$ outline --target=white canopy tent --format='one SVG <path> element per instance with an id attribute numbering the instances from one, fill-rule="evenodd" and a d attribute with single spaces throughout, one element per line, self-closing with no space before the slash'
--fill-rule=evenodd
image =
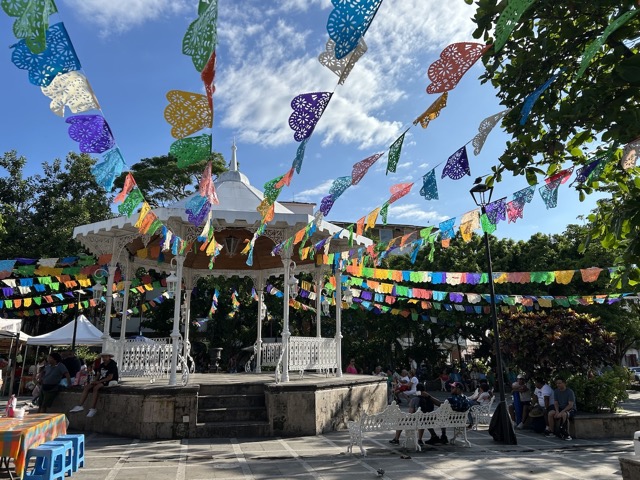
<path id="1" fill-rule="evenodd" d="M 30 337 L 27 341 L 27 345 L 72 345 L 75 319 L 56 330 L 42 335 Z M 76 345 L 102 345 L 102 332 L 93 325 L 82 313 L 77 319 Z"/>
<path id="2" fill-rule="evenodd" d="M 0 337 L 7 337 L 15 339 L 19 336 L 19 341 L 25 342 L 32 337 L 26 334 L 20 330 L 22 321 L 19 319 L 10 319 L 0 318 Z"/>
<path id="3" fill-rule="evenodd" d="M 8 391 L 8 395 L 12 394 L 13 390 L 15 375 L 16 359 L 20 342 L 24 342 L 31 338 L 30 336 L 21 331 L 22 320 L 18 319 L 8 319 L 0 318 L 0 338 L 10 338 L 11 342 L 9 356 L 11 360 L 11 368 L 9 374 L 9 378 L 10 386 Z M 14 348 L 14 342 L 17 338 L 18 341 Z M 0 379 L 2 374 L 0 373 Z"/>

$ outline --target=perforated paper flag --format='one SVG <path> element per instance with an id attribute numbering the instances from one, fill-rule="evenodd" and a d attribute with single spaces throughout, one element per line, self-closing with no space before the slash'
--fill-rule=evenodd
<path id="1" fill-rule="evenodd" d="M 206 63 L 211 56 L 215 48 L 217 41 L 217 18 L 218 4 L 217 0 L 200 0 L 198 10 L 198 18 L 190 24 L 182 42 L 182 53 L 192 57 L 192 61 L 197 71 L 202 72 L 205 67 Z"/>
<path id="2" fill-rule="evenodd" d="M 57 12 L 57 8 L 53 0 L 2 0 L 1 5 L 6 14 L 12 17 L 17 17 L 13 26 L 13 33 L 16 38 L 20 39 L 24 39 L 25 43 L 31 52 L 35 54 L 42 53 L 46 47 L 46 34 L 49 24 L 49 16 Z"/>
<path id="3" fill-rule="evenodd" d="M 291 105 L 293 111 L 289 118 L 288 122 L 290 127 L 294 132 L 294 139 L 299 142 L 310 137 L 332 96 L 332 92 L 316 92 L 298 95 L 292 100 Z"/>
<path id="4" fill-rule="evenodd" d="M 327 31 L 330 37 L 335 43 L 335 54 L 337 59 L 343 58 L 356 48 L 360 39 L 364 36 L 380 5 L 383 0 L 332 0 L 334 7 L 329 16 L 327 24 Z"/>
<path id="5" fill-rule="evenodd" d="M 440 58 L 430 65 L 428 72 L 428 76 L 432 83 L 428 86 L 426 91 L 431 94 L 447 92 L 455 88 L 463 76 L 484 53 L 491 45 L 468 42 L 459 42 L 447 46 L 440 54 Z"/>
<path id="6" fill-rule="evenodd" d="M 171 90 L 165 95 L 169 103 L 164 111 L 164 116 L 168 123 L 172 125 L 171 134 L 174 138 L 180 139 L 184 138 L 205 128 L 210 128 L 212 125 L 213 115 L 212 111 L 209 107 L 207 96 L 190 92 L 175 90 Z"/>
<path id="7" fill-rule="evenodd" d="M 36 54 L 32 52 L 23 40 L 14 45 L 11 60 L 17 68 L 27 70 L 30 83 L 39 86 L 48 86 L 58 74 L 82 69 L 63 23 L 58 23 L 51 26 L 46 32 L 46 47 L 44 51 Z"/>

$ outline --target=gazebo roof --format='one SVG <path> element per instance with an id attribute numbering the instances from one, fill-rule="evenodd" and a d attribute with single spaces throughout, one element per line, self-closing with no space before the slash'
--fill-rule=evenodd
<path id="1" fill-rule="evenodd" d="M 264 197 L 262 192 L 250 184 L 248 177 L 239 171 L 235 143 L 232 148 L 232 157 L 228 171 L 220 175 L 214 183 L 220 204 L 212 207 L 216 240 L 226 247 L 236 245 L 236 251 L 230 252 L 225 248 L 215 260 L 215 265 L 210 274 L 228 274 L 259 270 L 269 270 L 273 273 L 281 272 L 282 264 L 280 257 L 270 255 L 275 244 L 284 240 L 315 219 L 308 213 L 295 212 L 278 202 L 274 204 L 274 218 L 268 225 L 264 234 L 255 241 L 252 267 L 245 264 L 247 257 L 238 253 L 260 225 L 261 217 L 257 209 Z M 136 257 L 135 263 L 157 266 L 157 261 L 148 259 L 149 253 L 159 249 L 160 234 L 150 236 L 140 234 L 135 226 L 137 215 L 123 216 L 74 228 L 73 237 L 95 254 L 114 253 L 118 256 L 116 245 L 126 248 L 129 254 Z M 152 211 L 171 231 L 188 241 L 194 240 L 203 228 L 190 223 L 185 208 L 190 196 L 167 207 L 156 208 Z M 348 249 L 349 232 L 322 219 L 310 241 L 315 242 L 340 232 L 339 238 L 332 239 L 330 251 L 340 251 Z M 196 270 L 208 270 L 209 258 L 204 252 L 190 250 L 186 255 L 184 267 Z M 290 257 L 299 265 L 313 265 L 313 260 L 301 260 L 295 247 Z M 353 235 L 354 245 L 367 246 L 372 243 L 369 238 Z M 165 251 L 164 263 L 169 263 L 173 255 Z M 235 237 L 237 241 L 227 241 L 231 237 Z"/>

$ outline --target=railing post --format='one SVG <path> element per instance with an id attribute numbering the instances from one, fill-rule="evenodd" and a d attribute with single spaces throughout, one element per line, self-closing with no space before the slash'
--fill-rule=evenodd
<path id="1" fill-rule="evenodd" d="M 170 371 L 169 384 L 171 386 L 175 386 L 177 382 L 177 372 L 178 352 L 180 336 L 179 326 L 180 321 L 181 288 L 183 272 L 184 256 L 179 255 L 175 256 L 177 267 L 176 275 L 178 279 L 178 287 L 174 297 L 174 308 L 173 329 L 171 333 L 172 345 L 172 350 Z"/>
<path id="2" fill-rule="evenodd" d="M 109 348 L 111 317 L 111 311 L 113 295 L 113 284 L 117 267 L 116 261 L 112 257 L 112 259 L 108 267 L 108 277 L 106 285 L 106 300 L 104 326 L 102 337 L 102 350 L 108 350 Z"/>
<path id="3" fill-rule="evenodd" d="M 264 320 L 263 315 L 263 308 L 266 313 L 264 305 L 264 280 L 262 274 L 260 273 L 257 281 L 258 301 L 258 311 L 256 349 L 257 347 L 256 358 L 256 366 L 255 373 L 261 373 L 262 341 L 262 324 Z"/>
<path id="4" fill-rule="evenodd" d="M 289 382 L 289 351 L 288 347 L 290 335 L 289 326 L 289 307 L 290 293 L 289 282 L 291 262 L 290 254 L 286 254 L 282 259 L 284 265 L 283 312 L 283 326 L 282 337 L 283 359 L 283 363 L 282 382 Z"/>

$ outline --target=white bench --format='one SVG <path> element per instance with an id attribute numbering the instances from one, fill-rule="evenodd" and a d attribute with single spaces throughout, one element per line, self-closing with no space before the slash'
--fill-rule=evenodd
<path id="1" fill-rule="evenodd" d="M 493 403 L 495 399 L 495 396 L 492 396 L 489 404 L 484 406 L 478 405 L 474 405 L 470 408 L 470 412 L 472 416 L 473 422 L 473 429 L 477 431 L 478 423 L 489 424 L 491 419 L 491 410 Z"/>
<path id="2" fill-rule="evenodd" d="M 386 407 L 384 411 L 371 415 L 363 413 L 359 420 L 347 422 L 347 426 L 350 436 L 350 444 L 347 449 L 347 453 L 352 453 L 353 444 L 358 444 L 362 455 L 367 456 L 362 444 L 365 433 L 390 430 L 405 430 L 405 438 L 402 446 L 406 448 L 407 440 L 412 438 L 416 451 L 422 451 L 421 447 L 418 443 L 418 430 L 429 429 L 453 428 L 454 433 L 451 443 L 455 443 L 457 437 L 461 436 L 465 445 L 470 446 L 467 436 L 468 411 L 458 412 L 453 410 L 446 400 L 441 406 L 432 412 L 423 412 L 419 410 L 412 414 L 402 412 L 395 402 Z"/>

